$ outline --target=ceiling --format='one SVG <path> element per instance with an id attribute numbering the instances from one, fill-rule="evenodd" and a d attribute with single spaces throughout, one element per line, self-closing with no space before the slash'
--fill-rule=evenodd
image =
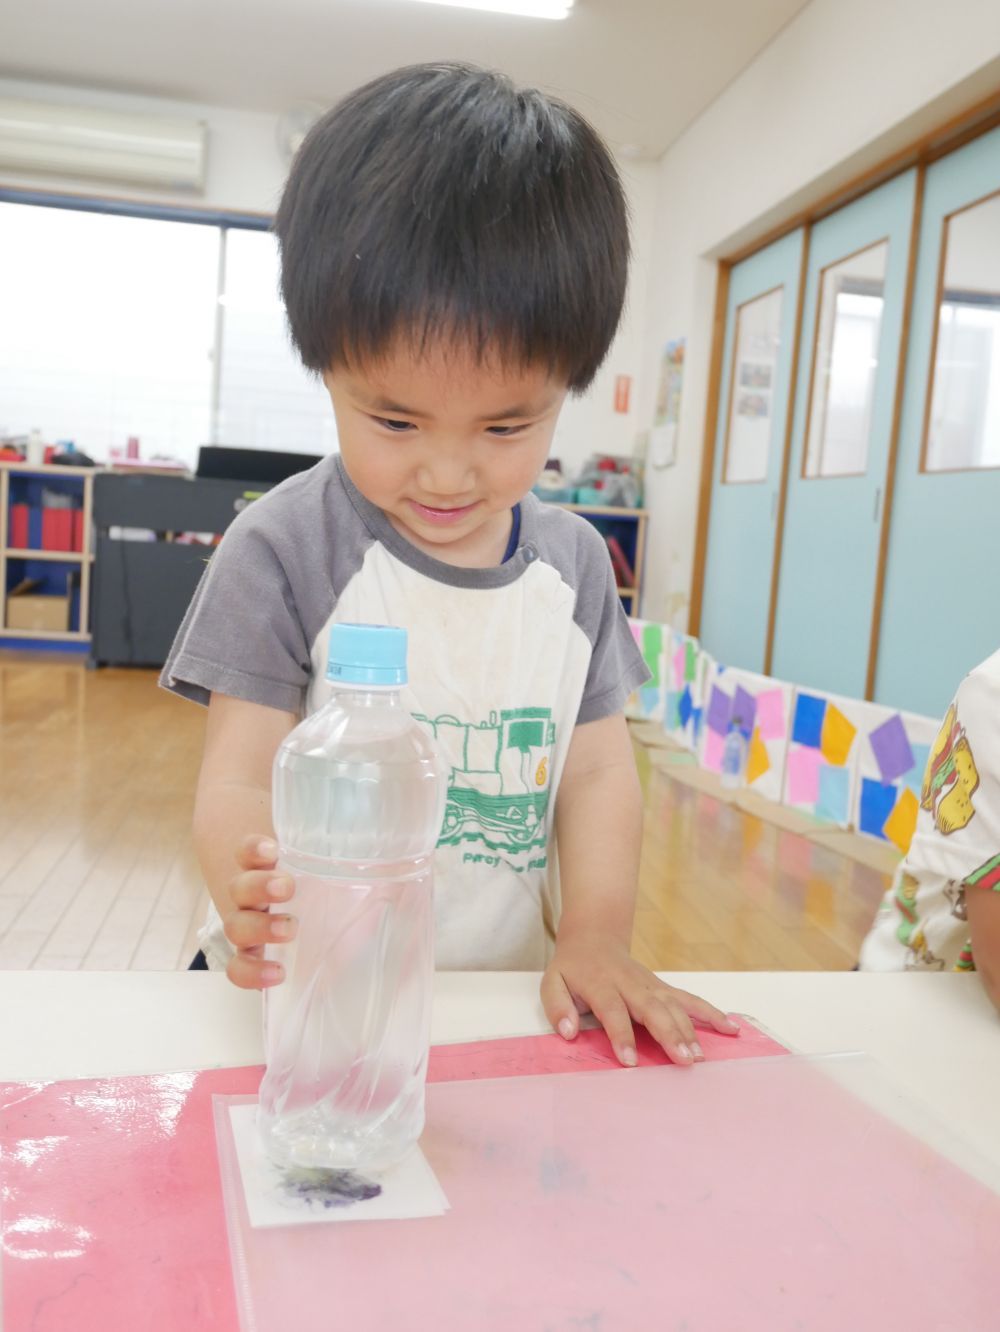
<path id="1" fill-rule="evenodd" d="M 371 77 L 399 65 L 427 60 L 462 59 L 501 68 L 519 81 L 557 92 L 579 108 L 618 150 L 635 157 L 657 158 L 809 0 L 579 0 L 568 20 L 552 22 L 396 0 L 85 0 L 13 0 L 5 7 L 0 74 L 277 113 L 309 100 L 326 106 Z"/>

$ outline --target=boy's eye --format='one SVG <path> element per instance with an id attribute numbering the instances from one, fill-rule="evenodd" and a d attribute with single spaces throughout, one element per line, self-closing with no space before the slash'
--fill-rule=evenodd
<path id="1" fill-rule="evenodd" d="M 526 429 L 526 425 L 518 425 L 514 426 L 502 426 L 488 427 L 486 432 L 496 437 L 503 438 L 513 436 L 522 432 Z"/>
<path id="2" fill-rule="evenodd" d="M 413 428 L 412 423 L 406 421 L 390 418 L 375 417 L 374 420 L 388 430 L 395 433 L 405 433 Z"/>

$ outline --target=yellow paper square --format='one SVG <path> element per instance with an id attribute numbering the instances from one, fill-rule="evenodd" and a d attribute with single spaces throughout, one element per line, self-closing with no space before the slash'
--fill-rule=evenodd
<path id="1" fill-rule="evenodd" d="M 883 830 L 886 837 L 896 845 L 904 856 L 908 853 L 916 825 L 919 803 L 915 795 L 909 788 L 905 788 L 885 824 Z"/>
<path id="2" fill-rule="evenodd" d="M 835 766 L 842 766 L 846 763 L 852 744 L 857 733 L 856 728 L 832 702 L 827 702 L 821 737 L 821 752 L 828 763 Z"/>
<path id="3" fill-rule="evenodd" d="M 746 777 L 747 784 L 751 785 L 771 768 L 770 762 L 766 747 L 760 738 L 759 729 L 755 727 L 753 731 L 747 760 Z"/>

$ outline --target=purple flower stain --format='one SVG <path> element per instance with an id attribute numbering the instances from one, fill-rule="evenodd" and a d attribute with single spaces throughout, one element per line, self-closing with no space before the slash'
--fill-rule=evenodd
<path id="1" fill-rule="evenodd" d="M 285 1173 L 282 1180 L 282 1190 L 289 1200 L 304 1202 L 308 1207 L 327 1210 L 347 1207 L 373 1199 L 383 1193 L 381 1185 L 350 1170 L 292 1168 Z"/>

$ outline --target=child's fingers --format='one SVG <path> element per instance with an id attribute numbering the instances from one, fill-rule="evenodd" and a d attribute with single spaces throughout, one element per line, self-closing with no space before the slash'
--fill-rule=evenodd
<path id="1" fill-rule="evenodd" d="M 248 870 L 273 868 L 277 862 L 278 848 L 273 839 L 256 835 L 251 835 L 244 840 L 237 853 L 236 860 L 241 869 Z"/>
<path id="2" fill-rule="evenodd" d="M 604 992 L 590 1000 L 591 1011 L 601 1024 L 610 1041 L 616 1056 L 623 1065 L 633 1067 L 637 1064 L 636 1044 L 629 1011 L 621 995 L 616 990 Z"/>
<path id="3" fill-rule="evenodd" d="M 238 950 L 227 966 L 227 975 L 230 981 L 239 988 L 254 989 L 264 989 L 279 983 L 284 979 L 284 969 L 280 963 L 265 960 L 262 955 L 262 950 Z"/>
<path id="4" fill-rule="evenodd" d="M 296 936 L 298 923 L 294 916 L 250 910 L 240 910 L 229 915 L 224 924 L 226 938 L 239 950 L 258 949 L 269 943 L 287 943 Z"/>
<path id="5" fill-rule="evenodd" d="M 565 1039 L 571 1040 L 578 1034 L 579 1026 L 578 1009 L 559 971 L 554 967 L 550 967 L 543 976 L 540 991 L 541 998 L 546 1015 L 553 1028 Z"/>
<path id="6" fill-rule="evenodd" d="M 692 1023 L 681 1006 L 656 995 L 644 1002 L 639 1010 L 633 1009 L 634 1015 L 645 1027 L 674 1063 L 688 1065 L 703 1057 Z"/>
<path id="7" fill-rule="evenodd" d="M 234 905 L 241 910 L 265 910 L 273 903 L 287 902 L 294 894 L 294 883 L 289 875 L 279 874 L 266 870 L 250 870 L 237 875 L 230 881 L 229 892 Z"/>
<path id="8" fill-rule="evenodd" d="M 703 999 L 682 991 L 677 991 L 676 995 L 691 1018 L 704 1025 L 712 1028 L 721 1034 L 730 1035 L 739 1035 L 741 1025 L 732 1018 Z"/>

